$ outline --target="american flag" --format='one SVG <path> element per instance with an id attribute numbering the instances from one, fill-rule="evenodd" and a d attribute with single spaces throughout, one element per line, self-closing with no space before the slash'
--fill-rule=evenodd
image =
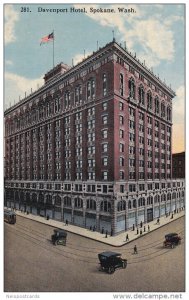
<path id="1" fill-rule="evenodd" d="M 40 45 L 41 45 L 48 42 L 53 40 L 54 38 L 54 33 L 53 32 L 51 33 L 50 34 L 46 36 L 41 38 L 41 40 Z"/>

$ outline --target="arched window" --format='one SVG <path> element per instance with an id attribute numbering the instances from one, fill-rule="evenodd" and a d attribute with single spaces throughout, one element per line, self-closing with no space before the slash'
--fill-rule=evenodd
<path id="1" fill-rule="evenodd" d="M 64 198 L 64 206 L 71 207 L 71 198 L 67 196 Z"/>
<path id="2" fill-rule="evenodd" d="M 96 210 L 96 201 L 92 199 L 88 199 L 87 202 L 87 209 L 94 210 Z"/>
<path id="3" fill-rule="evenodd" d="M 132 203 L 130 199 L 128 202 L 128 209 L 131 209 L 132 207 Z"/>
<path id="4" fill-rule="evenodd" d="M 82 99 L 82 87 L 83 86 L 79 85 L 75 88 L 75 104 L 77 104 L 81 103 Z"/>
<path id="5" fill-rule="evenodd" d="M 41 192 L 39 195 L 39 203 L 44 203 L 44 196 Z"/>
<path id="6" fill-rule="evenodd" d="M 137 202 L 135 198 L 133 201 L 133 208 L 136 208 L 137 204 Z"/>
<path id="7" fill-rule="evenodd" d="M 176 199 L 176 194 L 175 191 L 172 195 L 172 199 Z"/>
<path id="8" fill-rule="evenodd" d="M 153 197 L 151 196 L 150 195 L 147 199 L 147 205 L 152 205 L 153 203 Z"/>
<path id="9" fill-rule="evenodd" d="M 167 195 L 163 194 L 161 196 L 161 202 L 165 202 L 166 200 L 166 196 Z"/>
<path id="10" fill-rule="evenodd" d="M 117 204 L 117 211 L 124 211 L 126 208 L 126 202 L 122 200 L 121 202 L 120 200 Z"/>
<path id="11" fill-rule="evenodd" d="M 101 202 L 101 211 L 108 212 L 110 212 L 111 208 L 111 203 L 109 201 L 105 200 Z"/>
<path id="12" fill-rule="evenodd" d="M 66 91 L 64 95 L 64 108 L 68 108 L 70 106 L 71 102 L 71 100 L 70 91 Z"/>
<path id="13" fill-rule="evenodd" d="M 148 91 L 147 96 L 147 108 L 151 110 L 152 110 L 152 95 L 151 91 Z"/>
<path id="14" fill-rule="evenodd" d="M 171 119 L 171 109 L 168 105 L 167 110 L 167 121 L 171 121 L 172 117 Z"/>
<path id="15" fill-rule="evenodd" d="M 92 77 L 87 83 L 87 97 L 88 101 L 90 99 L 94 99 L 95 97 L 95 81 Z"/>
<path id="16" fill-rule="evenodd" d="M 163 101 L 161 104 L 161 117 L 163 117 L 164 119 L 165 115 L 165 105 Z"/>
<path id="17" fill-rule="evenodd" d="M 155 195 L 154 200 L 155 203 L 159 203 L 160 201 L 160 196 L 159 195 Z"/>
<path id="18" fill-rule="evenodd" d="M 132 77 L 129 81 L 129 95 L 130 97 L 135 99 L 135 83 L 133 78 Z"/>
<path id="19" fill-rule="evenodd" d="M 57 113 L 60 111 L 60 97 L 58 97 L 54 99 L 54 112 Z"/>
<path id="20" fill-rule="evenodd" d="M 145 98 L 144 87 L 141 85 L 139 88 L 138 92 L 138 96 L 139 102 L 140 104 L 145 105 Z"/>
<path id="21" fill-rule="evenodd" d="M 56 195 L 55 198 L 55 205 L 57 206 L 61 206 L 61 197 L 58 195 Z"/>
<path id="22" fill-rule="evenodd" d="M 82 208 L 83 206 L 83 200 L 81 198 L 77 197 L 76 199 L 75 197 L 74 204 L 75 208 Z"/>
<path id="23" fill-rule="evenodd" d="M 171 200 L 171 194 L 169 192 L 167 195 L 167 200 Z"/>
<path id="24" fill-rule="evenodd" d="M 155 113 L 158 114 L 159 114 L 159 99 L 156 95 L 155 100 Z"/>
<path id="25" fill-rule="evenodd" d="M 140 207 L 141 206 L 145 206 L 145 199 L 146 198 L 142 197 L 138 199 L 138 206 Z"/>

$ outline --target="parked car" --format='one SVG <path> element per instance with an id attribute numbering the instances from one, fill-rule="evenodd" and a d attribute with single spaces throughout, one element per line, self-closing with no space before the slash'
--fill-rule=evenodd
<path id="1" fill-rule="evenodd" d="M 120 268 L 126 268 L 127 264 L 127 259 L 125 259 L 121 258 L 121 254 L 119 253 L 112 252 L 110 251 L 106 251 L 108 252 L 103 252 L 99 254 L 98 253 L 98 257 L 100 262 L 100 270 L 102 270 L 110 274 L 114 273 L 115 269 Z"/>
<path id="2" fill-rule="evenodd" d="M 67 232 L 63 230 L 59 230 L 55 229 L 54 232 L 54 233 L 51 237 L 52 243 L 55 245 L 62 245 L 66 246 L 67 234 Z"/>
<path id="3" fill-rule="evenodd" d="M 181 242 L 181 237 L 176 233 L 170 233 L 166 235 L 165 236 L 165 241 L 163 242 L 163 246 L 165 247 L 169 247 L 174 248 L 175 246 L 180 244 Z"/>

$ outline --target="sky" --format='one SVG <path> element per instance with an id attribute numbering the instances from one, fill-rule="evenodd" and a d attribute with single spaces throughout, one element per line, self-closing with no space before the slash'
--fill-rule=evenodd
<path id="1" fill-rule="evenodd" d="M 114 30 L 114 35 L 118 43 L 126 43 L 128 50 L 134 54 L 150 68 L 153 68 L 153 72 L 161 78 L 169 86 L 175 91 L 176 96 L 173 100 L 173 153 L 185 151 L 185 4 L 87 4 L 29 4 L 25 5 L 21 4 L 5 4 L 4 10 L 4 110 L 25 97 L 25 91 L 27 95 L 39 87 L 43 85 L 43 76 L 53 67 L 53 42 L 39 46 L 41 38 L 49 34 L 54 30 L 55 39 L 54 44 L 55 65 L 61 62 L 71 65 L 73 60 L 74 64 L 82 60 L 85 52 L 85 57 L 97 49 L 97 41 L 100 48 L 112 40 L 113 36 L 112 30 Z M 110 8 L 114 9 L 114 13 L 98 12 L 94 13 L 94 10 L 100 8 L 105 9 Z M 133 9 L 134 13 L 119 12 L 119 8 L 129 9 Z M 80 9 L 85 7 L 85 12 L 70 12 L 71 7 L 75 9 Z M 27 12 L 22 12 L 22 7 L 26 7 Z M 54 9 L 54 12 L 50 12 L 49 9 Z M 41 12 L 42 9 L 46 9 L 46 11 Z M 93 8 L 93 13 L 89 10 Z"/>

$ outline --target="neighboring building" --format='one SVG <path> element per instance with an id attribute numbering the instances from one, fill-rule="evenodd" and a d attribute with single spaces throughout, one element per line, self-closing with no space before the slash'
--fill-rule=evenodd
<path id="1" fill-rule="evenodd" d="M 173 160 L 172 166 L 173 164 L 172 171 L 172 177 L 175 178 L 185 178 L 185 152 L 180 152 L 182 153 L 176 153 L 172 155 L 172 162 Z"/>
<path id="2" fill-rule="evenodd" d="M 95 226 L 98 231 L 103 227 L 114 234 L 127 229 L 142 222 L 147 222 L 176 209 L 184 206 L 185 181 L 179 180 L 172 181 L 172 155 L 171 151 L 172 121 L 172 99 L 175 95 L 172 89 L 166 85 L 143 64 L 114 41 L 97 51 L 72 68 L 61 63 L 44 76 L 45 83 L 40 89 L 5 111 L 5 157 L 6 161 L 5 184 L 5 205 L 27 210 L 34 214 L 47 215 L 58 220 L 67 220 L 77 225 L 86 227 Z"/>

